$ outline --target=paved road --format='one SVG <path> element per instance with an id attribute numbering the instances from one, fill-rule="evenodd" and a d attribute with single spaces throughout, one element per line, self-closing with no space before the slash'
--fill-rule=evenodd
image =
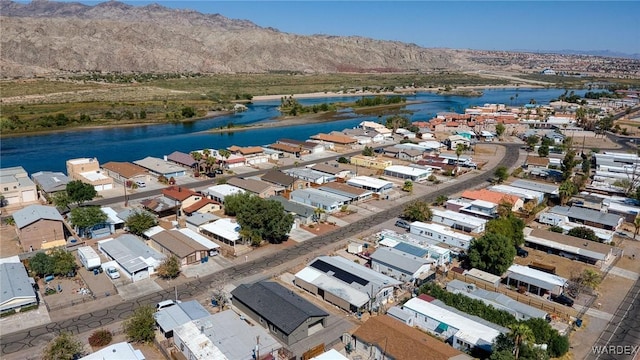
<path id="1" fill-rule="evenodd" d="M 177 290 L 180 299 L 191 299 L 206 292 L 220 282 L 231 282 L 266 272 L 278 266 L 297 259 L 302 259 L 325 246 L 355 235 L 371 228 L 383 222 L 400 215 L 404 205 L 400 204 L 377 213 L 368 218 L 362 219 L 351 224 L 297 245 L 246 263 L 239 264 L 216 273 L 196 279 L 178 286 Z M 148 304 L 154 304 L 160 301 L 174 297 L 174 292 L 170 290 L 164 290 L 157 293 L 146 295 L 134 300 L 121 303 L 115 306 L 88 313 L 72 318 L 14 333 L 4 335 L 0 337 L 1 349 L 0 354 L 8 354 L 26 349 L 46 342 L 52 338 L 50 334 L 65 331 L 76 334 L 90 331 L 127 318 L 137 307 Z M 430 202 L 438 196 L 459 192 L 483 183 L 493 177 L 493 169 L 487 169 L 483 173 L 471 178 L 433 192 L 420 198 Z M 505 156 L 496 166 L 512 167 L 518 161 L 520 144 L 506 144 Z"/>
<path id="2" fill-rule="evenodd" d="M 591 352 L 586 360 L 630 360 L 640 358 L 640 278 L 629 291 L 622 302 L 619 306 L 604 332 L 600 336 L 594 345 Z"/>

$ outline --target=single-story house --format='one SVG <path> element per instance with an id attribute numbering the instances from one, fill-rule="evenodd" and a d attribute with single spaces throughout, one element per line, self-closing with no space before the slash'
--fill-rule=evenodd
<path id="1" fill-rule="evenodd" d="M 502 333 L 507 333 L 509 330 L 502 327 L 456 310 L 443 304 L 429 296 L 423 294 L 406 302 L 402 307 L 402 310 L 414 316 L 414 326 L 426 331 L 451 343 L 454 348 L 463 351 L 467 351 L 477 348 L 490 352 L 494 341 Z"/>
<path id="2" fill-rule="evenodd" d="M 170 186 L 162 189 L 162 195 L 167 198 L 173 200 L 179 204 L 181 211 L 193 205 L 205 197 L 200 193 L 198 193 L 187 188 L 179 186 Z"/>
<path id="3" fill-rule="evenodd" d="M 28 274 L 24 266 L 20 261 L 15 262 L 6 262 L 0 263 L 0 284 L 2 284 L 2 291 L 0 291 L 0 314 L 4 313 L 11 310 L 18 311 L 22 308 L 38 304 L 39 300 L 33 286 L 35 282 Z"/>
<path id="4" fill-rule="evenodd" d="M 544 311 L 517 301 L 503 294 L 479 288 L 474 284 L 467 283 L 459 280 L 453 280 L 447 283 L 446 290 L 452 293 L 461 294 L 472 299 L 479 300 L 488 305 L 500 310 L 508 312 L 519 320 L 525 320 L 533 318 L 546 319 L 549 314 Z"/>
<path id="5" fill-rule="evenodd" d="M 294 282 L 296 286 L 300 287 L 349 312 L 357 312 L 361 310 L 375 310 L 380 306 L 393 299 L 394 293 L 394 288 L 400 286 L 401 282 L 347 259 L 337 256 L 320 256 L 312 261 L 307 267 L 296 273 Z"/>
<path id="6" fill-rule="evenodd" d="M 433 245 L 440 243 L 432 240 L 428 240 L 423 237 L 410 234 L 399 234 L 389 230 L 383 230 L 380 234 L 381 238 L 382 238 L 378 245 L 394 248 L 400 251 L 416 256 L 429 258 L 435 260 L 434 266 L 441 266 L 450 263 L 452 258 L 452 250 L 445 245 L 441 246 Z"/>
<path id="7" fill-rule="evenodd" d="M 301 189 L 306 188 L 310 186 L 309 182 L 305 180 L 296 178 L 278 170 L 272 170 L 265 173 L 261 178 L 265 182 L 273 184 L 281 188 L 292 191 L 297 189 Z"/>
<path id="8" fill-rule="evenodd" d="M 42 249 L 46 249 L 66 245 L 66 239 L 63 218 L 55 207 L 39 205 L 30 205 L 13 213 L 13 217 L 20 242 L 24 251 L 30 251 Z"/>
<path id="9" fill-rule="evenodd" d="M 226 196 L 233 195 L 240 193 L 244 193 L 244 190 L 238 187 L 227 184 L 220 184 L 222 185 L 217 185 L 207 188 L 206 193 L 214 200 L 224 204 L 224 200 Z"/>
<path id="10" fill-rule="evenodd" d="M 293 155 L 296 157 L 300 157 L 302 153 L 302 148 L 299 146 L 292 146 L 284 144 L 277 143 L 268 145 L 269 148 L 285 153 Z"/>
<path id="11" fill-rule="evenodd" d="M 452 135 L 447 138 L 447 141 L 449 145 L 449 149 L 454 150 L 458 149 L 457 148 L 458 144 L 460 144 L 466 147 L 470 147 L 471 143 L 470 139 L 468 139 L 462 136 L 458 135 Z"/>
<path id="12" fill-rule="evenodd" d="M 123 359 L 134 360 L 145 360 L 144 354 L 139 350 L 134 348 L 130 343 L 124 342 L 120 342 L 118 343 L 112 344 L 90 354 L 78 359 L 79 360 L 119 360 Z"/>
<path id="13" fill-rule="evenodd" d="M 464 232 L 478 234 L 484 232 L 487 220 L 472 216 L 459 213 L 454 211 L 448 210 L 432 209 L 432 222 L 448 226 L 454 229 L 464 231 Z"/>
<path id="14" fill-rule="evenodd" d="M 159 158 L 151 157 L 147 157 L 140 160 L 134 161 L 134 164 L 138 165 L 148 170 L 152 175 L 157 177 L 162 176 L 168 179 L 172 178 L 181 177 L 186 175 L 186 170 L 182 167 L 175 164 Z"/>
<path id="15" fill-rule="evenodd" d="M 307 205 L 312 207 L 321 209 L 328 213 L 334 212 L 340 209 L 343 205 L 347 204 L 352 200 L 349 197 L 338 195 L 317 189 L 313 188 L 306 189 L 296 190 L 290 193 L 290 199 L 291 201 Z"/>
<path id="16" fill-rule="evenodd" d="M 333 134 L 345 135 L 354 138 L 359 145 L 364 145 L 374 143 L 379 143 L 384 141 L 386 137 L 385 134 L 383 134 L 374 130 L 368 130 L 360 128 L 356 128 L 354 129 L 346 129 L 341 132 L 334 131 L 330 133 Z M 389 132 L 389 136 L 391 135 Z"/>
<path id="17" fill-rule="evenodd" d="M 529 180 L 517 179 L 510 184 L 510 186 L 520 188 L 542 192 L 546 195 L 550 197 L 557 197 L 559 192 L 559 186 L 552 183 L 546 183 L 533 181 Z"/>
<path id="18" fill-rule="evenodd" d="M 312 169 L 321 172 L 326 173 L 339 178 L 345 178 L 351 174 L 351 170 L 347 168 L 343 168 L 340 163 L 335 162 L 333 163 L 320 163 L 310 166 Z"/>
<path id="19" fill-rule="evenodd" d="M 200 226 L 200 233 L 208 237 L 212 238 L 230 246 L 234 246 L 238 243 L 242 242 L 242 239 L 239 233 L 240 229 L 240 225 L 233 219 L 227 218 L 223 218 L 210 223 Z"/>
<path id="20" fill-rule="evenodd" d="M 468 250 L 472 240 L 474 239 L 473 236 L 453 231 L 451 228 L 439 224 L 427 223 L 417 221 L 410 224 L 410 232 L 413 234 L 424 237 L 431 240 L 440 242 L 461 249 Z"/>
<path id="21" fill-rule="evenodd" d="M 316 213 L 316 208 L 299 203 L 287 200 L 286 198 L 280 196 L 276 196 L 268 199 L 279 202 L 283 207 L 286 212 L 290 213 L 294 216 L 294 220 L 298 223 L 304 225 L 310 224 L 315 221 Z"/>
<path id="22" fill-rule="evenodd" d="M 311 136 L 311 139 L 317 140 L 321 143 L 331 143 L 336 146 L 349 147 L 357 144 L 357 140 L 352 137 L 340 134 L 329 134 L 319 133 L 319 134 Z"/>
<path id="23" fill-rule="evenodd" d="M 166 257 L 148 246 L 139 238 L 130 234 L 126 234 L 113 239 L 107 239 L 98 241 L 98 249 L 110 259 L 115 261 L 111 262 L 128 278 L 135 282 L 136 281 L 148 278 L 155 273 L 157 268 Z"/>
<path id="24" fill-rule="evenodd" d="M 255 165 L 260 164 L 267 163 L 271 157 L 269 154 L 265 154 L 264 149 L 259 146 L 242 147 L 236 146 L 232 146 L 227 149 L 233 154 L 243 157 L 248 165 Z"/>
<path id="25" fill-rule="evenodd" d="M 525 266 L 515 264 L 510 266 L 506 273 L 507 284 L 518 288 L 522 287 L 526 288 L 526 291 L 535 294 L 539 296 L 543 296 L 547 293 L 556 294 L 562 294 L 567 283 L 567 279 L 559 276 L 538 270 Z"/>
<path id="26" fill-rule="evenodd" d="M 180 207 L 180 205 L 175 199 L 171 199 L 164 196 L 160 196 L 155 198 L 142 200 L 140 203 L 144 208 L 157 216 L 161 218 L 166 217 L 172 215 L 178 215 Z"/>
<path id="27" fill-rule="evenodd" d="M 546 230 L 525 229 L 525 244 L 530 247 L 571 259 L 581 261 L 589 264 L 602 266 L 610 260 L 613 256 L 613 251 L 614 247 L 606 244 L 587 240 Z"/>
<path id="28" fill-rule="evenodd" d="M 380 359 L 422 360 L 426 358 L 433 360 L 471 360 L 471 357 L 441 341 L 426 336 L 423 332 L 410 326 L 387 315 L 371 317 L 354 332 L 349 343 L 351 351 L 363 358 Z"/>
<path id="29" fill-rule="evenodd" d="M 148 170 L 138 165 L 128 162 L 108 162 L 102 165 L 103 171 L 109 176 L 114 179 L 115 182 L 122 184 L 133 184 L 139 182 L 146 183 L 150 181 L 150 175 Z"/>
<path id="30" fill-rule="evenodd" d="M 64 173 L 60 172 L 41 171 L 32 174 L 32 179 L 38 188 L 46 198 L 50 198 L 54 194 L 62 191 L 66 191 L 66 187 L 67 183 L 71 181 Z"/>
<path id="31" fill-rule="evenodd" d="M 406 282 L 410 282 L 418 284 L 426 280 L 431 273 L 431 267 L 435 260 L 417 256 L 404 252 L 396 248 L 384 247 L 379 247 L 371 256 L 371 268 L 376 271 L 401 281 Z"/>
<path id="32" fill-rule="evenodd" d="M 351 198 L 350 204 L 352 202 L 364 201 L 372 198 L 373 194 L 372 191 L 356 187 L 343 183 L 333 182 L 325 184 L 318 188 L 319 190 L 342 196 Z"/>
<path id="33" fill-rule="evenodd" d="M 527 169 L 544 169 L 548 168 L 549 164 L 550 163 L 549 158 L 545 157 L 531 156 L 527 156 L 526 160 L 525 161 L 525 165 Z"/>
<path id="34" fill-rule="evenodd" d="M 360 188 L 367 190 L 372 191 L 377 194 L 383 194 L 388 192 L 393 189 L 393 183 L 389 181 L 379 179 L 367 176 L 357 176 L 347 180 L 348 185 Z"/>
<path id="35" fill-rule="evenodd" d="M 329 314 L 290 290 L 275 282 L 263 281 L 251 284 L 241 284 L 231 292 L 233 306 L 270 331 L 272 335 L 288 345 L 292 345 L 325 328 Z"/>
<path id="36" fill-rule="evenodd" d="M 195 212 L 185 218 L 187 228 L 199 234 L 201 226 L 212 222 L 216 220 L 220 219 L 220 217 L 210 213 L 203 213 Z"/>
<path id="37" fill-rule="evenodd" d="M 496 191 L 502 193 L 510 195 L 514 195 L 521 198 L 525 201 L 534 201 L 536 205 L 540 204 L 545 200 L 545 195 L 543 192 L 532 190 L 515 187 L 501 184 L 489 187 L 488 189 L 492 191 Z"/>
<path id="38" fill-rule="evenodd" d="M 281 187 L 277 187 L 270 183 L 261 181 L 260 180 L 239 178 L 230 178 L 226 183 L 230 185 L 241 189 L 245 191 L 256 195 L 262 198 L 267 198 L 275 195 L 285 190 Z"/>
<path id="39" fill-rule="evenodd" d="M 410 180 L 414 182 L 418 182 L 425 181 L 432 173 L 432 169 L 423 167 L 413 166 L 395 165 L 387 167 L 384 171 L 384 175 L 399 178 L 405 180 Z"/>
<path id="40" fill-rule="evenodd" d="M 205 318 L 211 314 L 196 300 L 190 300 L 192 301 L 180 302 L 172 306 L 171 306 L 158 310 L 153 316 L 158 327 L 162 334 L 167 338 L 173 337 L 173 330 L 178 327 L 194 320 Z"/>
<path id="41" fill-rule="evenodd" d="M 477 284 L 479 283 L 489 285 L 495 288 L 499 288 L 501 281 L 501 277 L 481 270 L 476 268 L 463 271 L 463 275 Z"/>
<path id="42" fill-rule="evenodd" d="M 385 158 L 373 156 L 366 156 L 361 154 L 357 154 L 350 157 L 350 164 L 367 168 L 383 170 L 393 164 L 392 160 Z"/>
<path id="43" fill-rule="evenodd" d="M 517 196 L 502 193 L 485 189 L 480 189 L 478 190 L 468 190 L 464 191 L 461 195 L 462 198 L 472 200 L 481 200 L 493 203 L 494 204 L 499 205 L 504 202 L 506 202 L 512 205 L 512 211 L 518 211 L 523 207 L 524 203 L 523 199 Z"/>
<path id="44" fill-rule="evenodd" d="M 285 173 L 297 179 L 307 182 L 317 184 L 322 184 L 334 181 L 338 178 L 336 176 L 323 172 L 315 170 L 311 168 L 301 167 L 303 168 L 293 168 L 284 170 Z"/>
<path id="45" fill-rule="evenodd" d="M 205 197 L 189 206 L 183 208 L 184 214 L 191 215 L 195 213 L 202 213 L 200 214 L 210 213 L 221 210 L 222 204 L 217 201 Z"/>
<path id="46" fill-rule="evenodd" d="M 562 222 L 570 222 L 601 229 L 612 231 L 617 231 L 624 221 L 623 217 L 615 214 L 604 213 L 604 212 L 576 206 L 555 206 L 548 211 L 548 212 L 540 214 L 539 221 L 546 224 L 554 225 L 558 225 Z"/>
<path id="47" fill-rule="evenodd" d="M 232 310 L 227 310 L 206 317 L 188 322 L 175 328 L 173 337 L 175 346 L 185 359 L 196 360 L 226 359 L 241 360 L 255 360 L 257 356 L 262 359 L 277 359 L 278 352 L 283 346 L 261 326 L 256 326 L 253 321 L 249 321 L 243 316 L 237 314 Z"/>
<path id="48" fill-rule="evenodd" d="M 75 228 L 79 236 L 95 239 L 108 236 L 114 234 L 118 230 L 124 229 L 125 224 L 125 220 L 121 219 L 116 211 L 110 207 L 101 207 L 100 209 L 103 213 L 107 215 L 107 219 L 104 223 L 97 224 L 89 228 L 83 229 Z"/>
<path id="49" fill-rule="evenodd" d="M 175 151 L 165 157 L 166 161 L 172 162 L 181 166 L 193 169 L 197 168 L 199 164 L 190 154 L 185 153 L 177 151 Z"/>
<path id="50" fill-rule="evenodd" d="M 152 248 L 167 256 L 175 256 L 179 261 L 181 266 L 200 263 L 209 256 L 209 251 L 216 251 L 220 246 L 205 238 L 201 240 L 208 242 L 208 246 L 196 241 L 186 234 L 177 229 L 165 230 L 150 236 L 147 244 Z M 202 237 L 200 234 L 192 233 L 198 236 Z M 193 231 L 189 229 L 183 229 L 191 232 Z"/>
<path id="51" fill-rule="evenodd" d="M 282 145 L 286 145 L 294 147 L 299 147 L 301 150 L 301 154 L 314 154 L 323 152 L 325 150 L 324 146 L 318 143 L 307 141 L 303 141 L 291 139 L 278 139 L 277 143 Z"/>

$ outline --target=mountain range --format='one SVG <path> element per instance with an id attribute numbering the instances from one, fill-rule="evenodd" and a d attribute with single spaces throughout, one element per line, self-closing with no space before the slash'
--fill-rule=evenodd
<path id="1" fill-rule="evenodd" d="M 100 71 L 104 72 L 213 73 L 260 73 L 278 71 L 290 71 L 310 73 L 361 72 L 456 71 L 502 69 L 521 69 L 525 66 L 533 67 L 531 60 L 524 66 L 519 57 L 488 51 L 422 48 L 416 45 L 393 41 L 384 41 L 355 36 L 297 35 L 259 26 L 249 21 L 229 19 L 219 14 L 205 14 L 194 11 L 170 9 L 159 5 L 134 6 L 115 1 L 109 1 L 92 6 L 71 2 L 35 1 L 27 3 L 0 0 L 0 26 L 1 36 L 0 71 L 5 77 L 15 77 L 72 72 Z"/>

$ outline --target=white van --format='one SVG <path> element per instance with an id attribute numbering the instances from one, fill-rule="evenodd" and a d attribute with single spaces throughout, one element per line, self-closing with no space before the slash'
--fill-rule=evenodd
<path id="1" fill-rule="evenodd" d="M 135 182 L 139 189 L 140 188 L 144 188 L 146 187 L 146 183 L 143 181 L 138 180 L 136 181 Z"/>
<path id="2" fill-rule="evenodd" d="M 157 303 L 156 307 L 156 311 L 158 311 L 164 308 L 170 307 L 182 302 L 180 300 L 176 301 L 172 300 L 166 300 L 158 303 Z"/>
<path id="3" fill-rule="evenodd" d="M 107 267 L 105 270 L 106 274 L 112 279 L 116 279 L 120 278 L 120 274 L 116 268 L 114 267 Z"/>

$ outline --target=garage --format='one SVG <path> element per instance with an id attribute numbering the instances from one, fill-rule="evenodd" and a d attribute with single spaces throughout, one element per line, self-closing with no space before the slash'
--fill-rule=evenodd
<path id="1" fill-rule="evenodd" d="M 5 204 L 10 205 L 19 204 L 20 202 L 20 197 L 18 196 L 11 196 L 5 198 Z"/>
<path id="2" fill-rule="evenodd" d="M 28 202 L 33 202 L 37 200 L 36 195 L 36 191 L 34 190 L 24 190 L 26 191 L 22 191 L 22 196 L 23 202 L 27 203 Z"/>
<path id="3" fill-rule="evenodd" d="M 310 336 L 320 331 L 324 328 L 323 323 L 323 319 L 321 319 L 312 324 L 308 327 L 308 336 Z"/>

